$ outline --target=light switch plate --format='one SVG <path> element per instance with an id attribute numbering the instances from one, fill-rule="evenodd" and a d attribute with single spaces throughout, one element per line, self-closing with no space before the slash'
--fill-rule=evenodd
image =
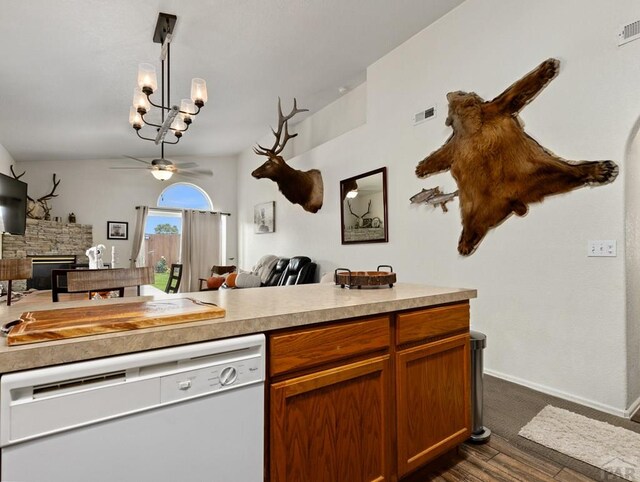
<path id="1" fill-rule="evenodd" d="M 588 240 L 588 257 L 617 257 L 617 245 L 616 240 Z"/>

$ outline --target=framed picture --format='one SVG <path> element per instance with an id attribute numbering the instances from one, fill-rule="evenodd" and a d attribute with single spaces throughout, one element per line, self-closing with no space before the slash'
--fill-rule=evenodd
<path id="1" fill-rule="evenodd" d="M 108 221 L 107 224 L 107 239 L 120 240 L 128 240 L 128 222 Z"/>
<path id="2" fill-rule="evenodd" d="M 271 233 L 275 232 L 275 201 L 273 201 L 254 205 L 254 233 L 259 234 Z"/>

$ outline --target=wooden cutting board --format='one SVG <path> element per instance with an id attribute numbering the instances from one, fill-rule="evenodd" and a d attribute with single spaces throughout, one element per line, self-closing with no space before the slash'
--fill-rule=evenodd
<path id="1" fill-rule="evenodd" d="M 10 327 L 7 336 L 7 342 L 9 346 L 48 341 L 151 327 L 224 317 L 226 313 L 225 309 L 189 298 L 179 298 L 177 299 L 111 304 L 97 304 L 93 306 L 35 311 L 22 313 L 18 323 Z"/>

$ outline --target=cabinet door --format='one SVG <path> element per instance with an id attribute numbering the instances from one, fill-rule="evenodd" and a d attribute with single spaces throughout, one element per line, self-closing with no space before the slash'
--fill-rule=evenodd
<path id="1" fill-rule="evenodd" d="M 270 425 L 270 464 L 271 482 L 364 482 L 389 480 L 390 438 L 388 427 L 390 419 L 389 356 L 385 355 L 276 383 L 271 386 Z"/>
<path id="2" fill-rule="evenodd" d="M 398 470 L 400 477 L 456 446 L 470 436 L 470 387 L 469 334 L 464 334 L 397 352 L 397 371 L 396 390 L 397 404 Z"/>

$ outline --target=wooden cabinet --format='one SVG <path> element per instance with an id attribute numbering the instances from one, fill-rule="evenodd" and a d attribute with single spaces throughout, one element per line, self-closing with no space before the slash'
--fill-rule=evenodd
<path id="1" fill-rule="evenodd" d="M 269 335 L 269 412 L 268 457 L 270 482 L 347 482 L 395 481 L 461 443 L 470 435 L 469 305 L 465 302 L 306 328 L 287 330 Z"/>
<path id="2" fill-rule="evenodd" d="M 395 328 L 397 349 L 395 359 L 395 381 L 397 448 L 397 466 L 399 477 L 407 474 L 453 448 L 468 438 L 471 432 L 470 401 L 469 303 L 459 303 L 410 311 L 397 314 Z"/>
<path id="3" fill-rule="evenodd" d="M 469 374 L 469 334 L 462 334 L 397 352 L 396 376 L 397 424 L 397 456 L 398 472 L 401 476 L 421 466 L 466 440 L 470 435 Z"/>
<path id="4" fill-rule="evenodd" d="M 388 348 L 390 344 L 390 319 L 388 315 L 351 322 L 347 322 L 314 328 L 299 329 L 269 336 L 269 371 L 271 376 L 281 375 L 285 373 L 317 366 Z"/>
<path id="5" fill-rule="evenodd" d="M 272 384 L 270 394 L 271 402 L 270 438 L 271 482 L 327 482 L 331 481 L 368 482 L 389 480 L 389 432 L 388 425 L 392 417 L 389 408 L 389 354 Z"/>

